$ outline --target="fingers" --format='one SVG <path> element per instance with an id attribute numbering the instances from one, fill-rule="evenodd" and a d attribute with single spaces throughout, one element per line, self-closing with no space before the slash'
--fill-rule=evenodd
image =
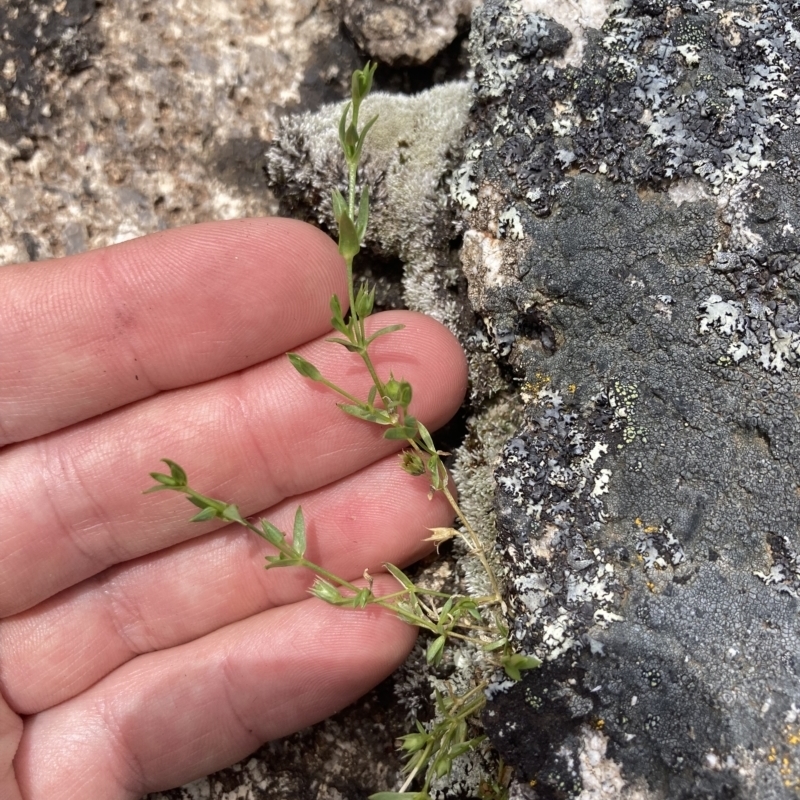
<path id="1" fill-rule="evenodd" d="M 53 431 L 167 389 L 194 384 L 250 366 L 325 333 L 329 326 L 328 302 L 332 293 L 347 298 L 344 266 L 335 244 L 325 235 L 302 222 L 276 218 L 209 223 L 166 232 L 78 256 L 40 264 L 5 267 L 0 272 L 0 446 Z"/>
<path id="2" fill-rule="evenodd" d="M 33 799 L 72 800 L 75 786 L 82 786 L 82 796 L 117 800 L 138 798 L 144 793 L 177 785 L 239 760 L 265 741 L 292 732 L 334 713 L 384 678 L 403 661 L 413 644 L 416 632 L 389 613 L 371 607 L 362 611 L 333 608 L 311 598 L 293 605 L 270 610 L 185 645 L 140 657 L 122 667 L 87 692 L 63 704 L 28 719 L 16 761 L 17 776 L 24 796 Z M 376 582 L 376 589 L 383 593 L 396 589 L 396 583 L 386 578 Z"/>
<path id="3" fill-rule="evenodd" d="M 14 710 L 27 716 L 59 703 L 88 688 L 121 664 L 142 653 L 176 646 L 255 613 L 304 599 L 315 577 L 303 568 L 264 570 L 264 556 L 276 551 L 249 531 L 230 527 L 118 567 L 54 597 L 24 613 L 0 622 L 0 681 Z M 355 580 L 367 569 L 374 575 L 385 561 L 403 566 L 417 559 L 430 549 L 427 528 L 448 525 L 454 514 L 441 494 L 428 500 L 428 480 L 409 476 L 400 469 L 397 456 L 392 456 L 367 469 L 314 492 L 285 501 L 264 514 L 281 530 L 290 531 L 297 504 L 302 505 L 307 527 L 307 557 L 343 579 Z"/>
<path id="4" fill-rule="evenodd" d="M 23 722 L 9 707 L 2 696 L 0 696 L 0 796 L 6 800 L 22 800 L 16 779 L 13 762 L 23 731 Z"/>
<path id="5" fill-rule="evenodd" d="M 165 455 L 185 466 L 194 486 L 203 493 L 237 503 L 244 514 L 252 514 L 290 496 L 310 491 L 358 470 L 396 449 L 399 443 L 386 441 L 377 426 L 342 414 L 329 390 L 298 375 L 284 356 L 232 376 L 158 396 L 46 437 L 5 448 L 0 467 L 0 617 L 18 612 L 110 566 L 167 547 L 198 535 L 198 527 L 187 523 L 187 502 L 169 492 L 145 497 L 139 492 L 150 483 L 146 476 Z M 434 430 L 458 409 L 466 385 L 464 356 L 455 338 L 434 320 L 411 312 L 388 312 L 369 319 L 368 330 L 401 321 L 407 328 L 375 341 L 373 357 L 379 373 L 406 377 L 416 388 L 411 410 Z M 339 347 L 319 340 L 299 350 L 332 379 L 364 398 L 371 382 L 359 358 Z"/>

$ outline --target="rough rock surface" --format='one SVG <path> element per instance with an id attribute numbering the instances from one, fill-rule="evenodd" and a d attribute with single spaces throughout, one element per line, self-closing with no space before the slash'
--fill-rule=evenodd
<path id="1" fill-rule="evenodd" d="M 478 0 L 402 0 L 367 2 L 363 0 L 342 0 L 343 21 L 347 29 L 361 49 L 371 57 L 390 65 L 424 64 L 453 42 L 459 32 L 467 26 L 470 15 Z"/>
<path id="2" fill-rule="evenodd" d="M 0 264 L 80 252 L 165 228 L 205 220 L 274 213 L 278 205 L 265 187 L 258 163 L 284 109 L 342 97 L 350 70 L 359 63 L 354 50 L 339 34 L 338 8 L 328 3 L 240 0 L 222 3 L 169 3 L 164 0 L 128 0 L 100 5 L 91 0 L 10 0 L 0 15 Z"/>
<path id="3" fill-rule="evenodd" d="M 800 3 L 692 0 L 624 0 L 608 3 L 601 30 L 586 29 L 580 61 L 568 63 L 569 30 L 508 0 L 491 0 L 474 15 L 470 46 L 478 85 L 466 160 L 453 187 L 468 224 L 462 255 L 473 304 L 485 320 L 495 351 L 524 376 L 525 422 L 506 446 L 496 471 L 498 536 L 507 571 L 509 603 L 516 615 L 514 634 L 521 647 L 544 658 L 547 665 L 490 702 L 484 717 L 494 743 L 539 798 L 791 798 L 800 791 L 800 479 L 797 454 L 800 443 L 800 271 L 796 169 L 799 141 Z"/>

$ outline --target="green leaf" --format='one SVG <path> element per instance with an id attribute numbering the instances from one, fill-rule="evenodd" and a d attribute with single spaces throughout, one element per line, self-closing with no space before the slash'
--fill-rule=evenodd
<path id="1" fill-rule="evenodd" d="M 443 481 L 447 479 L 442 474 L 443 471 L 440 457 L 436 453 L 428 459 L 428 467 L 431 477 L 431 485 L 433 489 L 437 491 L 442 489 Z"/>
<path id="2" fill-rule="evenodd" d="M 504 637 L 489 643 L 483 645 L 482 648 L 485 652 L 490 652 L 499 649 L 503 647 L 507 644 L 507 639 Z"/>
<path id="3" fill-rule="evenodd" d="M 152 487 L 147 492 L 157 491 L 163 489 L 171 489 L 176 488 L 175 480 L 170 476 L 162 473 L 153 472 L 149 473 L 151 478 L 161 485 L 160 486 Z"/>
<path id="4" fill-rule="evenodd" d="M 353 607 L 361 609 L 365 608 L 367 604 L 368 604 L 376 598 L 370 588 L 361 588 L 352 599 L 353 603 Z"/>
<path id="5" fill-rule="evenodd" d="M 337 296 L 333 295 L 330 302 L 331 311 L 333 315 L 331 319 L 331 324 L 334 329 L 345 336 L 352 342 L 353 338 L 349 327 L 344 320 L 340 302 Z M 335 340 L 338 342 L 342 340 Z"/>
<path id="6" fill-rule="evenodd" d="M 358 213 L 356 221 L 356 230 L 360 241 L 363 241 L 368 224 L 369 212 L 369 186 L 364 186 L 361 193 Z"/>
<path id="7" fill-rule="evenodd" d="M 486 739 L 486 735 L 482 735 L 469 740 L 456 744 L 449 749 L 448 754 L 452 760 L 475 748 Z"/>
<path id="8" fill-rule="evenodd" d="M 502 658 L 501 663 L 507 675 L 514 680 L 518 681 L 521 680 L 521 671 L 536 668 L 541 665 L 541 660 L 533 656 L 528 656 L 515 653 Z"/>
<path id="9" fill-rule="evenodd" d="M 446 640 L 446 635 L 441 634 L 430 643 L 426 651 L 426 661 L 430 664 L 438 665 L 441 661 Z"/>
<path id="10" fill-rule="evenodd" d="M 153 486 L 142 492 L 142 494 L 149 494 L 161 491 L 165 491 L 172 490 L 176 488 L 171 485 L 156 485 L 158 486 Z M 153 477 L 156 475 L 161 475 L 158 473 L 150 473 L 151 477 Z M 160 476 L 167 478 L 170 476 Z"/>
<path id="11" fill-rule="evenodd" d="M 345 142 L 346 131 L 348 114 L 351 107 L 351 101 L 348 101 L 344 107 L 339 124 L 339 137 L 340 143 L 346 155 L 347 153 Z"/>
<path id="12" fill-rule="evenodd" d="M 176 463 L 168 459 L 162 459 L 163 463 L 167 464 L 170 468 L 171 476 L 177 485 L 187 486 L 188 482 L 188 479 L 185 471 Z"/>
<path id="13" fill-rule="evenodd" d="M 354 344 L 350 341 L 345 340 L 335 337 L 328 337 L 324 340 L 326 341 L 339 344 L 345 347 L 348 351 L 352 352 L 356 352 L 360 353 L 363 349 L 360 345 Z"/>
<path id="14" fill-rule="evenodd" d="M 373 341 L 379 337 L 395 331 L 398 331 L 404 328 L 406 326 L 403 324 L 396 324 L 394 325 L 388 326 L 378 330 L 368 337 L 367 344 L 371 344 Z"/>
<path id="15" fill-rule="evenodd" d="M 418 427 L 419 435 L 425 445 L 432 454 L 436 454 L 436 449 L 430 433 L 426 427 L 422 423 L 418 423 Z"/>
<path id="16" fill-rule="evenodd" d="M 354 301 L 354 309 L 356 317 L 363 320 L 371 314 L 374 306 L 375 291 L 374 286 L 370 291 L 363 282 L 359 287 L 358 292 Z"/>
<path id="17" fill-rule="evenodd" d="M 301 506 L 298 506 L 296 512 L 294 520 L 293 531 L 292 548 L 298 556 L 303 556 L 306 549 L 306 544 L 305 525 Z"/>
<path id="18" fill-rule="evenodd" d="M 354 223 L 350 218 L 349 214 L 345 213 L 338 219 L 339 235 L 339 253 L 347 260 L 354 258 L 358 253 L 360 249 L 360 243 Z"/>
<path id="19" fill-rule="evenodd" d="M 452 609 L 456 602 L 457 598 L 454 596 L 450 596 L 445 603 L 440 612 L 440 618 L 444 618 L 451 614 Z"/>
<path id="20" fill-rule="evenodd" d="M 303 376 L 315 381 L 322 381 L 322 376 L 318 369 L 297 353 L 289 352 L 287 356 L 294 367 Z"/>
<path id="21" fill-rule="evenodd" d="M 384 432 L 384 438 L 391 440 L 412 440 L 416 437 L 417 431 L 417 422 L 415 418 L 411 416 L 407 416 L 404 421 L 404 424 L 393 427 Z"/>
<path id="22" fill-rule="evenodd" d="M 341 304 L 338 297 L 335 293 L 331 298 L 330 303 L 330 308 L 332 313 L 335 318 L 342 320 L 343 318 L 343 314 Z"/>
<path id="23" fill-rule="evenodd" d="M 359 136 L 355 144 L 353 160 L 358 161 L 360 160 L 364 142 L 367 134 L 378 118 L 378 115 L 376 115 L 366 123 Z"/>
<path id="24" fill-rule="evenodd" d="M 211 506 L 206 506 L 206 507 L 190 519 L 190 522 L 200 522 L 207 521 L 216 517 L 218 512 Z"/>
<path id="25" fill-rule="evenodd" d="M 265 519 L 261 519 L 261 523 L 264 538 L 272 544 L 278 546 L 285 544 L 285 534 L 278 529 L 271 523 Z"/>
<path id="26" fill-rule="evenodd" d="M 391 575 L 397 579 L 408 591 L 412 593 L 416 591 L 416 588 L 413 583 L 403 571 L 393 564 L 386 562 L 383 565 Z"/>
<path id="27" fill-rule="evenodd" d="M 368 61 L 363 70 L 355 70 L 352 75 L 351 84 L 351 94 L 354 100 L 359 103 L 367 96 L 371 89 L 374 73 L 377 67 L 377 63 Z"/>
<path id="28" fill-rule="evenodd" d="M 222 510 L 221 515 L 223 519 L 246 525 L 245 521 L 242 517 L 237 506 L 233 504 L 229 504 Z"/>
<path id="29" fill-rule="evenodd" d="M 346 413 L 360 419 L 382 425 L 391 425 L 391 420 L 387 412 L 381 409 L 372 409 L 352 404 L 336 404 Z"/>
<path id="30" fill-rule="evenodd" d="M 347 203 L 341 192 L 336 188 L 334 188 L 332 194 L 332 205 L 334 216 L 338 223 L 339 218 L 347 211 Z"/>
<path id="31" fill-rule="evenodd" d="M 374 402 L 377 392 L 377 388 L 374 384 L 370 389 L 368 395 L 368 405 L 373 406 Z"/>
<path id="32" fill-rule="evenodd" d="M 287 557 L 282 553 L 277 556 L 267 556 L 266 560 L 268 563 L 267 569 L 275 567 L 284 567 L 297 566 L 301 563 L 299 559 Z"/>
<path id="33" fill-rule="evenodd" d="M 342 602 L 348 599 L 343 598 L 338 589 L 331 583 L 321 578 L 317 578 L 314 584 L 309 590 L 311 594 L 328 603 L 337 606 L 342 605 Z"/>

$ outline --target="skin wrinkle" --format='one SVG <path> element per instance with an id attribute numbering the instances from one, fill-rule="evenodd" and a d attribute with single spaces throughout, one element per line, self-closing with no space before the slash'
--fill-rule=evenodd
<path id="1" fill-rule="evenodd" d="M 116 781 L 121 788 L 137 797 L 147 791 L 147 771 L 132 746 L 127 741 L 124 722 L 117 719 L 116 702 L 114 697 L 109 698 L 101 695 L 94 701 L 94 708 L 98 711 L 97 715 L 111 741 L 117 745 L 111 748 L 113 756 L 111 761 L 120 765 L 122 769 L 114 770 Z"/>
<path id="2" fill-rule="evenodd" d="M 46 437 L 40 440 L 39 452 L 43 463 L 43 470 L 51 479 L 45 481 L 45 490 L 61 530 L 66 535 L 77 551 L 92 568 L 96 574 L 111 565 L 125 560 L 129 557 L 124 547 L 119 545 L 112 520 L 99 503 L 94 498 L 89 490 L 86 479 L 71 457 L 69 448 L 60 446 L 61 442 L 57 439 Z M 78 504 L 81 510 L 89 503 L 91 514 L 88 518 L 94 520 L 88 527 L 80 522 L 68 523 L 61 511 L 61 505 L 56 499 L 54 472 L 48 465 L 55 462 L 59 468 L 59 492 L 63 494 L 65 485 L 69 487 L 70 496 L 77 492 L 79 499 L 86 499 Z M 109 548 L 105 546 L 103 552 L 93 552 L 94 544 L 87 546 L 84 535 L 88 533 L 94 534 L 91 538 L 94 543 L 99 539 L 114 545 Z M 107 536 L 98 537 L 95 533 L 100 527 Z"/>
<path id="3" fill-rule="evenodd" d="M 124 591 L 124 585 L 109 579 L 107 575 L 103 580 L 102 593 L 107 603 L 104 607 L 105 615 L 118 639 L 128 652 L 128 657 L 123 659 L 123 663 L 138 655 L 159 649 L 159 644 L 156 636 L 142 614 L 140 605 L 131 594 Z"/>

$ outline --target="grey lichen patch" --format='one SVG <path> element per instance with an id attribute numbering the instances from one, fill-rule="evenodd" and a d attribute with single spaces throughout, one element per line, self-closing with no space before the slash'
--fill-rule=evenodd
<path id="1" fill-rule="evenodd" d="M 649 571 L 656 570 L 663 570 L 677 566 L 685 561 L 686 555 L 680 542 L 666 524 L 654 525 L 645 525 L 638 518 L 635 522 L 639 530 L 636 545 L 636 551 L 642 558 L 645 569 Z"/>
<path id="2" fill-rule="evenodd" d="M 574 648 L 580 649 L 594 641 L 594 632 L 621 618 L 616 611 L 620 586 L 614 573 L 618 555 L 606 553 L 601 546 L 601 531 L 608 518 L 602 496 L 608 493 L 612 473 L 605 465 L 605 455 L 623 441 L 626 418 L 621 407 L 610 402 L 610 392 L 600 392 L 582 414 L 566 405 L 558 392 L 544 387 L 526 411 L 526 426 L 506 443 L 496 475 L 498 487 L 497 503 L 501 534 L 498 543 L 503 553 L 513 621 L 512 634 L 520 648 L 547 660 L 555 660 Z"/>
<path id="3" fill-rule="evenodd" d="M 763 580 L 765 584 L 774 587 L 776 591 L 787 594 L 795 598 L 800 598 L 800 555 L 790 537 L 770 534 L 767 539 L 771 557 L 771 564 L 769 572 L 755 571 L 755 575 Z"/>
<path id="4" fill-rule="evenodd" d="M 440 85 L 413 97 L 373 93 L 361 107 L 363 120 L 379 115 L 366 141 L 360 181 L 371 188 L 371 216 L 366 245 L 383 256 L 400 258 L 405 267 L 404 284 L 407 304 L 454 327 L 463 311 L 453 295 L 459 272 L 450 255 L 450 242 L 454 235 L 447 188 L 453 160 L 458 157 L 471 99 L 471 89 L 465 82 Z M 334 104 L 313 112 L 284 119 L 274 145 L 267 153 L 267 170 L 272 185 L 292 210 L 332 230 L 334 226 L 330 195 L 334 187 L 346 190 L 346 175 L 337 132 L 343 105 Z"/>
<path id="5" fill-rule="evenodd" d="M 793 757 L 783 722 L 800 695 L 797 554 L 800 550 L 798 359 L 800 276 L 796 222 L 800 215 L 795 169 L 800 150 L 795 84 L 800 80 L 799 4 L 631 0 L 611 3 L 601 30 L 587 30 L 582 62 L 566 66 L 559 60 L 568 42 L 552 27 L 555 48 L 532 47 L 550 23 L 514 2 L 489 1 L 476 14 L 471 43 L 478 90 L 458 190 L 468 235 L 462 255 L 472 303 L 484 321 L 491 348 L 524 380 L 525 422 L 505 446 L 497 472 L 497 520 L 517 638 L 549 661 L 519 685 L 493 694 L 485 718 L 496 747 L 544 797 L 581 797 L 581 725 L 600 725 L 626 786 L 645 787 L 653 798 L 790 798 L 797 790 L 780 759 Z M 503 215 L 514 207 L 525 236 L 515 240 Z M 584 453 L 573 452 L 575 433 L 585 433 Z"/>
<path id="6" fill-rule="evenodd" d="M 526 13 L 522 2 L 488 3 L 475 15 L 471 38 L 480 98 L 495 103 L 492 135 L 503 135 L 503 147 L 490 148 L 497 167 L 508 175 L 516 196 L 527 199 L 535 213 L 548 213 L 566 174 L 576 168 L 607 175 L 613 179 L 656 185 L 679 178 L 699 177 L 713 190 L 760 174 L 777 160 L 771 143 L 787 126 L 796 124 L 798 98 L 792 87 L 792 76 L 800 63 L 797 24 L 787 3 L 761 2 L 755 14 L 749 6 L 699 0 L 648 3 L 619 0 L 609 3 L 601 26 L 602 13 L 595 13 L 590 20 L 600 30 L 589 30 L 581 63 L 562 67 L 547 56 L 558 56 L 571 44 L 568 30 L 536 13 Z M 492 140 L 475 137 L 478 148 Z"/>
<path id="7" fill-rule="evenodd" d="M 708 333 L 713 331 L 726 337 L 730 342 L 719 359 L 737 364 L 751 356 L 766 372 L 781 373 L 800 364 L 800 308 L 797 291 L 800 274 L 800 239 L 795 224 L 800 207 L 794 193 L 782 193 L 780 182 L 773 173 L 756 180 L 746 182 L 733 193 L 724 210 L 724 219 L 731 227 L 728 247 L 715 253 L 711 268 L 721 279 L 715 286 L 718 290 L 704 298 L 699 305 L 699 333 Z"/>

